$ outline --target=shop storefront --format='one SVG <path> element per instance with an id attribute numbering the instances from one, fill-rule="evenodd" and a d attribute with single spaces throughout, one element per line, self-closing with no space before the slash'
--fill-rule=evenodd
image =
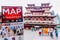
<path id="1" fill-rule="evenodd" d="M 19 37 L 23 36 L 23 30 L 24 26 L 22 13 L 22 7 L 20 6 L 2 6 L 2 12 L 0 14 L 0 24 L 1 22 L 0 29 L 0 35 L 2 39 L 3 40 L 18 40 Z M 19 40 L 21 40 L 24 38 L 22 37 L 23 38 Z M 2 14 L 2 15 L 1 16 L 1 14 Z"/>

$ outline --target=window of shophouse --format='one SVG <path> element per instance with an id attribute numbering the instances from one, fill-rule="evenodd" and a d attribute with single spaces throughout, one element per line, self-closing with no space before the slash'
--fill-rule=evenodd
<path id="1" fill-rule="evenodd" d="M 40 18 L 39 16 L 38 18 Z"/>
<path id="2" fill-rule="evenodd" d="M 38 18 L 35 19 L 38 20 Z"/>
<path id="3" fill-rule="evenodd" d="M 32 16 L 31 18 L 30 16 L 30 20 L 33 20 Z"/>
<path id="4" fill-rule="evenodd" d="M 31 20 L 31 17 L 28 17 L 28 20 Z"/>
<path id="5" fill-rule="evenodd" d="M 51 18 L 49 18 L 49 21 L 51 21 Z"/>
<path id="6" fill-rule="evenodd" d="M 27 18 L 24 18 L 24 20 L 27 20 Z"/>
<path id="7" fill-rule="evenodd" d="M 43 18 L 40 18 L 41 21 L 43 21 Z"/>
<path id="8" fill-rule="evenodd" d="M 39 12 L 38 12 L 34 15 L 39 15 Z"/>
<path id="9" fill-rule="evenodd" d="M 51 8 L 47 8 L 49 12 L 49 10 Z"/>
<path id="10" fill-rule="evenodd" d="M 47 19 L 51 21 L 52 19 L 51 18 Z"/>
<path id="11" fill-rule="evenodd" d="M 34 17 L 34 20 L 36 20 L 36 17 Z"/>
<path id="12" fill-rule="evenodd" d="M 45 18 L 44 16 L 43 18 Z"/>
<path id="13" fill-rule="evenodd" d="M 46 5 L 45 6 L 46 8 Z"/>
<path id="14" fill-rule="evenodd" d="M 44 16 L 42 19 L 45 20 L 46 20 Z"/>
<path id="15" fill-rule="evenodd" d="M 46 20 L 46 18 L 43 19 Z"/>
<path id="16" fill-rule="evenodd" d="M 25 16 L 24 18 L 26 18 Z"/>
<path id="17" fill-rule="evenodd" d="M 49 11 L 49 8 L 44 9 L 47 11 Z"/>
<path id="18" fill-rule="evenodd" d="M 41 5 L 44 7 L 45 7 L 45 5 Z"/>
<path id="19" fill-rule="evenodd" d="M 45 11 L 48 9 L 44 8 Z"/>
<path id="20" fill-rule="evenodd" d="M 52 22 L 53 20 L 53 18 L 51 17 Z"/>
<path id="21" fill-rule="evenodd" d="M 44 23 L 46 22 L 41 22 Z"/>
<path id="22" fill-rule="evenodd" d="M 38 15 L 36 12 L 35 15 Z"/>
<path id="23" fill-rule="evenodd" d="M 35 16 L 34 18 L 36 18 Z"/>
<path id="24" fill-rule="evenodd" d="M 40 12 L 39 15 L 42 15 L 42 12 Z"/>
<path id="25" fill-rule="evenodd" d="M 47 8 L 49 5 L 46 5 Z"/>
<path id="26" fill-rule="evenodd" d="M 38 20 L 40 20 L 40 17 L 38 17 Z"/>
<path id="27" fill-rule="evenodd" d="M 47 10 L 48 12 L 50 8 L 47 8 Z"/>
<path id="28" fill-rule="evenodd" d="M 36 20 L 38 20 L 38 17 L 36 17 Z"/>
<path id="29" fill-rule="evenodd" d="M 38 23 L 40 23 L 39 21 Z"/>
<path id="30" fill-rule="evenodd" d="M 27 9 L 28 12 L 30 12 L 30 9 Z"/>
<path id="31" fill-rule="evenodd" d="M 31 21 L 30 23 L 32 23 Z"/>
<path id="32" fill-rule="evenodd" d="M 49 21 L 48 17 L 47 16 L 46 20 Z"/>
<path id="33" fill-rule="evenodd" d="M 34 20 L 36 18 L 32 17 L 31 20 Z"/>

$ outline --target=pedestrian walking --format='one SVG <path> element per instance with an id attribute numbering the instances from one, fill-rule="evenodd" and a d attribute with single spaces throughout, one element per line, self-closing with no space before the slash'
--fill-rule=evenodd
<path id="1" fill-rule="evenodd" d="M 33 31 L 35 31 L 35 27 L 34 26 L 30 29 Z"/>
<path id="2" fill-rule="evenodd" d="M 42 32 L 42 28 L 40 28 L 39 30 L 39 34 L 41 37 Z"/>
<path id="3" fill-rule="evenodd" d="M 53 30 L 54 29 L 50 28 L 50 37 L 53 38 Z"/>
<path id="4" fill-rule="evenodd" d="M 55 30 L 55 35 L 57 39 L 58 37 L 58 32 L 56 28 Z"/>
<path id="5" fill-rule="evenodd" d="M 50 28 L 48 28 L 48 35 L 50 35 Z"/>

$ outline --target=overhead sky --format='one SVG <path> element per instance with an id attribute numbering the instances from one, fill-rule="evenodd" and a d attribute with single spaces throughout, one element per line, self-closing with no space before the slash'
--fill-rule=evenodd
<path id="1" fill-rule="evenodd" d="M 51 10 L 55 10 L 54 11 L 56 15 L 58 13 L 60 16 L 60 0 L 0 0 L 0 13 L 1 11 L 1 6 L 23 6 L 23 13 L 25 13 L 26 9 L 25 11 L 25 6 L 27 6 L 27 4 L 32 4 L 41 5 L 41 3 L 51 3 L 52 7 L 53 6 Z"/>

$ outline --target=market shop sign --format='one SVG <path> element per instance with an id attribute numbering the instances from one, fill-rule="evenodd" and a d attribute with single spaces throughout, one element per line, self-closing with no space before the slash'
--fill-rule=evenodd
<path id="1" fill-rule="evenodd" d="M 3 6 L 2 9 L 3 17 L 7 19 L 12 20 L 22 18 L 22 7 L 14 6 Z"/>

